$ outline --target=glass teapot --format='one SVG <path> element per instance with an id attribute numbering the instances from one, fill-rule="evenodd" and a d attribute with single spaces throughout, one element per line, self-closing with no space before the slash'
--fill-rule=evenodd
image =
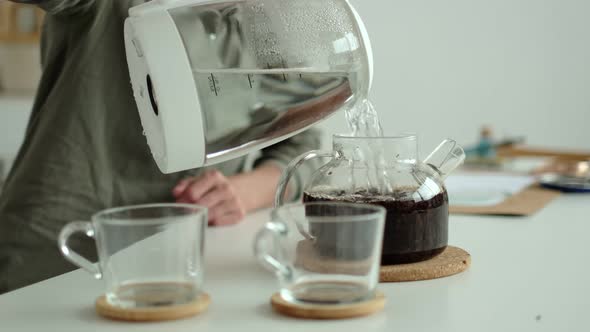
<path id="1" fill-rule="evenodd" d="M 448 195 L 443 181 L 449 173 L 462 163 L 465 157 L 463 149 L 453 140 L 448 139 L 444 141 L 423 161 L 418 161 L 417 136 L 381 137 L 356 137 L 335 135 L 333 139 L 333 152 L 313 151 L 308 152 L 295 159 L 284 172 L 278 186 L 275 202 L 275 206 L 281 206 L 287 191 L 289 181 L 301 164 L 308 160 L 316 158 L 330 158 L 330 161 L 316 171 L 304 188 L 303 202 L 323 201 L 376 204 L 385 207 L 387 211 L 381 265 L 389 265 L 415 262 L 429 259 L 443 252 L 447 246 L 448 234 Z M 322 228 L 310 229 L 307 235 L 310 239 L 319 232 L 330 232 L 329 225 Z"/>

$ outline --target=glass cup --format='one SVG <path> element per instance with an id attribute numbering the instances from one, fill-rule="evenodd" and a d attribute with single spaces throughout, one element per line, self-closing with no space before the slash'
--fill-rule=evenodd
<path id="1" fill-rule="evenodd" d="M 292 303 L 323 304 L 327 305 L 353 303 L 368 300 L 374 297 L 379 278 L 379 273 L 385 215 L 384 207 L 362 204 L 334 203 L 320 202 L 313 203 L 285 205 L 272 211 L 272 219 L 257 234 L 254 244 L 255 254 L 261 263 L 276 273 L 280 284 L 280 294 L 283 299 Z"/>
<path id="2" fill-rule="evenodd" d="M 201 294 L 204 275 L 203 261 L 204 243 L 204 234 L 207 223 L 207 209 L 196 205 L 184 204 L 152 204 L 115 208 L 99 212 L 92 216 L 91 222 L 71 222 L 64 227 L 59 236 L 59 248 L 67 260 L 91 273 L 98 279 L 104 279 L 106 284 L 106 299 L 110 305 L 122 308 L 147 308 L 186 304 L 198 298 Z M 67 243 L 71 235 L 79 232 L 95 239 L 99 260 L 98 264 L 94 264 L 71 249 Z"/>

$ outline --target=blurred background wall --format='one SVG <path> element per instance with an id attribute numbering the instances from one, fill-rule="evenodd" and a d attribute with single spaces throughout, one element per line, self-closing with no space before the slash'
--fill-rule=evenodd
<path id="1" fill-rule="evenodd" d="M 18 5 L 7 1 L 0 1 L 0 184 L 21 144 L 32 104 L 37 83 L 41 74 L 38 42 L 43 18 L 43 12 L 31 6 Z"/>
<path id="2" fill-rule="evenodd" d="M 375 73 L 371 98 L 381 117 L 386 134 L 413 132 L 420 135 L 422 157 L 445 137 L 451 137 L 466 145 L 477 141 L 481 125 L 491 125 L 497 138 L 523 135 L 529 145 L 573 149 L 590 149 L 590 18 L 590 1 L 584 0 L 411 0 L 351 0 L 363 18 L 372 40 L 375 64 Z M 9 160 L 15 155 L 21 142 L 39 74 L 38 47 L 34 39 L 8 40 L 0 35 L 0 113 L 0 159 Z M 329 134 L 346 132 L 344 116 L 339 114 L 322 125 Z"/>
<path id="3" fill-rule="evenodd" d="M 590 0 L 417 0 L 409 1 L 351 0 L 364 20 L 372 40 L 375 64 L 375 73 L 371 98 L 379 113 L 386 133 L 414 132 L 420 135 L 423 156 L 445 137 L 452 137 L 464 144 L 476 142 L 481 124 L 490 125 L 499 139 L 505 136 L 526 136 L 526 144 L 542 146 L 575 149 L 590 149 L 590 21 Z M 332 131 L 341 132 L 346 130 L 344 119 L 340 117 L 329 120 L 327 127 Z"/>

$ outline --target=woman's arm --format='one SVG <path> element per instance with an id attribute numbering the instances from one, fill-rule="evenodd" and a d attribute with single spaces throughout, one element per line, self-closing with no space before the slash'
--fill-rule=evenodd
<path id="1" fill-rule="evenodd" d="M 277 166 L 282 172 L 292 160 L 304 153 L 313 150 L 321 149 L 321 131 L 317 129 L 310 129 L 300 134 L 262 150 L 261 157 L 255 163 L 255 169 L 263 165 L 272 164 Z M 288 196 L 285 201 L 297 199 L 301 195 L 307 180 L 311 178 L 312 173 L 320 167 L 318 160 L 312 160 L 303 164 L 297 171 L 291 180 L 289 184 Z M 274 183 L 275 189 L 279 179 Z"/>
<path id="2" fill-rule="evenodd" d="M 274 164 L 268 163 L 262 165 L 251 171 L 227 177 L 217 170 L 210 170 L 196 177 L 188 178 L 182 181 L 173 189 L 173 193 L 178 203 L 193 203 L 205 206 L 209 209 L 209 224 L 218 226 L 234 224 L 242 220 L 247 213 L 258 209 L 271 206 L 274 198 L 274 192 L 281 174 L 281 168 Z"/>
<path id="3" fill-rule="evenodd" d="M 237 195 L 242 198 L 242 202 L 246 211 L 249 212 L 263 208 L 271 207 L 274 201 L 275 193 L 280 177 L 282 173 L 282 169 L 277 165 L 273 163 L 268 163 L 260 165 L 252 171 L 228 177 L 235 188 Z"/>
<path id="4" fill-rule="evenodd" d="M 208 171 L 199 176 L 183 180 L 172 190 L 177 202 L 184 203 L 196 203 L 209 208 L 209 224 L 214 225 L 226 225 L 238 223 L 247 213 L 258 209 L 272 206 L 277 185 L 284 167 L 293 159 L 299 155 L 310 150 L 318 149 L 320 144 L 320 134 L 316 131 L 309 131 L 275 145 L 263 151 L 261 156 L 256 163 L 255 168 L 251 171 L 227 177 L 220 172 L 214 170 Z M 291 197 L 298 197 L 305 181 L 317 167 L 313 162 L 303 166 L 290 187 Z"/>

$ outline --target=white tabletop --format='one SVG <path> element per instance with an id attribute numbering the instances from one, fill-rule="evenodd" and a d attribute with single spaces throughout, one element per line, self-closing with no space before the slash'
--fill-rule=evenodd
<path id="1" fill-rule="evenodd" d="M 209 229 L 207 235 L 206 290 L 212 297 L 212 305 L 206 313 L 189 319 L 162 323 L 124 323 L 105 320 L 94 314 L 93 302 L 104 286 L 84 271 L 76 271 L 0 296 L 0 331 L 103 331 L 175 331 L 327 331 L 438 331 L 590 331 L 590 320 L 586 316 L 590 307 L 590 269 L 588 265 L 590 239 L 590 195 L 563 195 L 532 217 L 509 217 L 451 216 L 450 243 L 467 249 L 472 255 L 472 267 L 462 274 L 437 280 L 379 285 L 388 300 L 384 311 L 369 317 L 340 321 L 305 321 L 282 317 L 272 311 L 267 301 L 278 286 L 273 275 L 258 265 L 252 255 L 251 244 L 253 235 L 259 226 L 268 219 L 268 211 L 263 211 L 250 216 L 239 226 Z"/>

